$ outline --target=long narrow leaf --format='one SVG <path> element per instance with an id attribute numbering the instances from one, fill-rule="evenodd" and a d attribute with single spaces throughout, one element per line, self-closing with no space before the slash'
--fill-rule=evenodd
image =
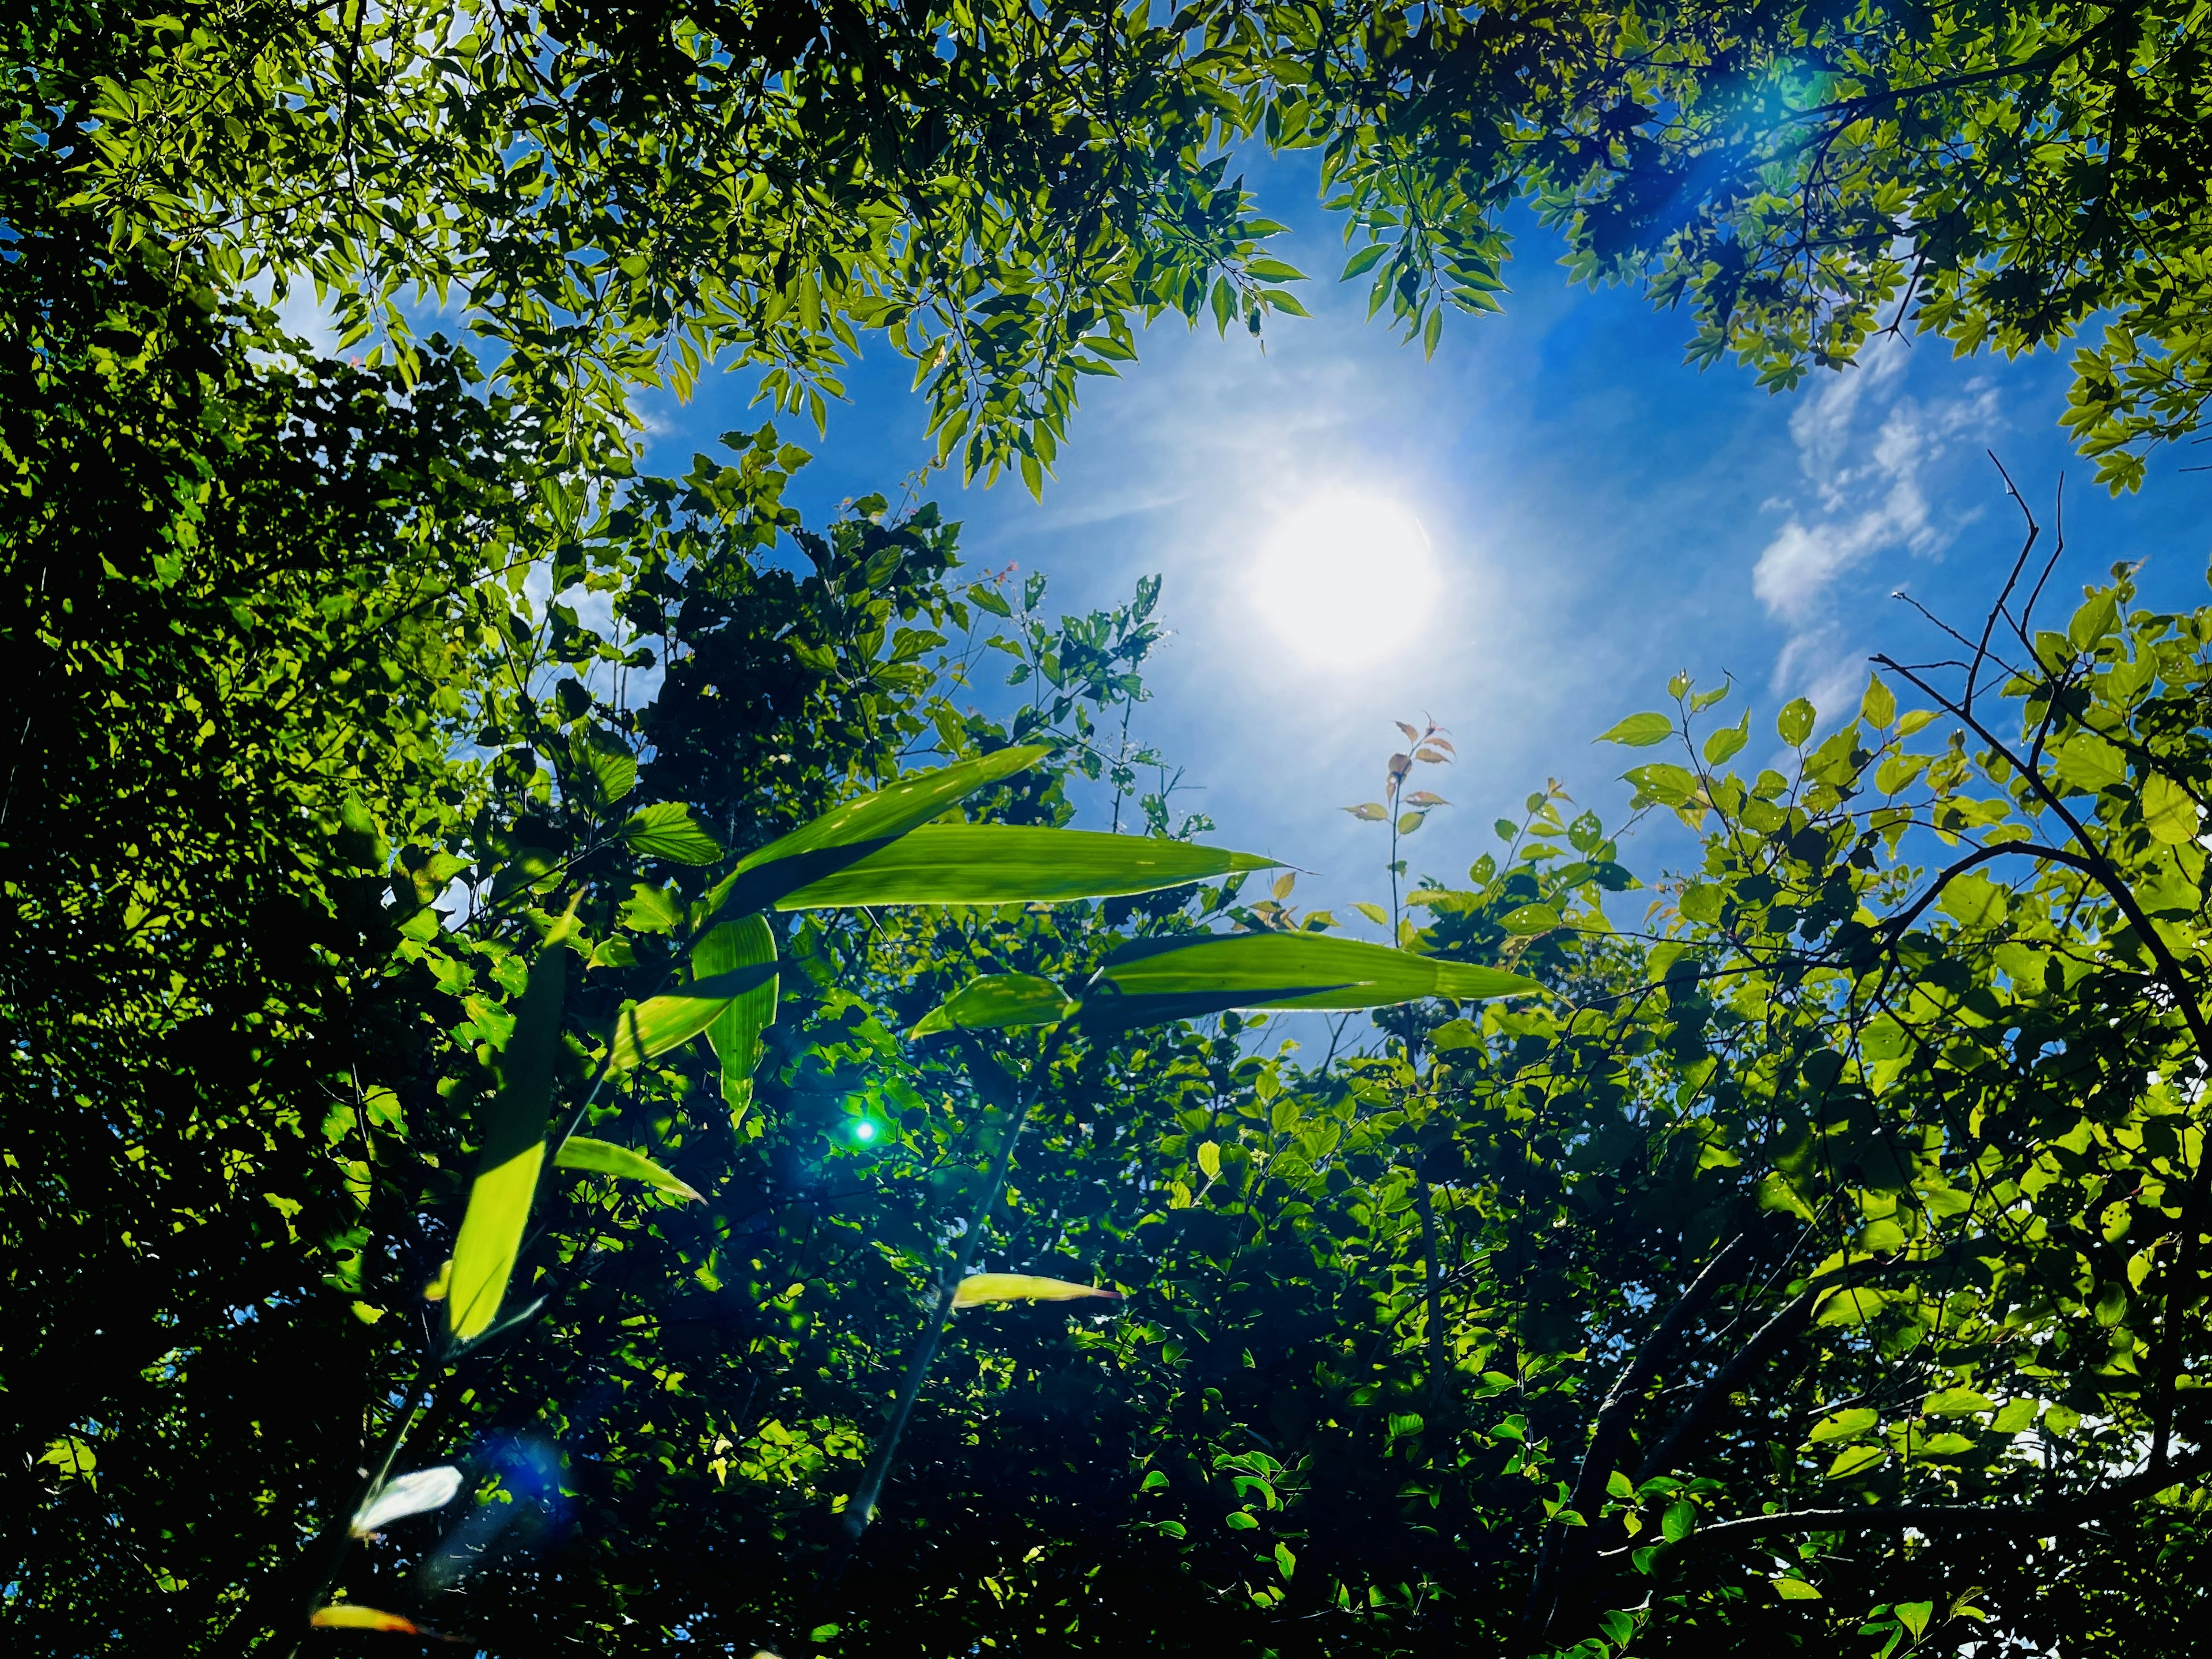
<path id="1" fill-rule="evenodd" d="M 367 1537 L 393 1521 L 445 1507 L 459 1492 L 464 1481 L 460 1469 L 450 1465 L 415 1471 L 385 1482 L 360 1507 L 349 1525 L 353 1537 Z"/>
<path id="2" fill-rule="evenodd" d="M 446 1301 L 449 1332 L 457 1341 L 468 1342 L 483 1334 L 498 1316 L 537 1189 L 551 1102 L 553 1068 L 559 1048 L 568 949 L 556 941 L 541 948 L 531 969 L 512 1035 L 502 1055 L 501 1086 L 486 1116 L 477 1169 L 453 1252 Z"/>
<path id="3" fill-rule="evenodd" d="M 1046 745 L 1022 745 L 908 777 L 883 789 L 846 802 L 795 831 L 748 855 L 708 896 L 708 915 L 738 916 L 764 910 L 790 893 L 843 869 L 931 820 L 976 789 L 1028 768 L 1051 751 Z"/>
<path id="4" fill-rule="evenodd" d="M 953 1304 L 955 1310 L 1010 1301 L 1066 1301 L 1085 1298 L 1121 1299 L 1121 1291 L 1034 1275 L 1004 1273 L 976 1273 L 965 1277 L 956 1290 Z"/>
<path id="5" fill-rule="evenodd" d="M 787 894 L 775 902 L 780 910 L 906 903 L 1054 902 L 1161 890 L 1238 872 L 1277 867 L 1277 862 L 1257 855 L 1151 837 L 1035 827 L 989 824 L 926 824 L 842 869 Z"/>
<path id="6" fill-rule="evenodd" d="M 761 985 L 735 998 L 706 1029 L 706 1036 L 720 1062 L 722 1094 L 735 1121 L 741 1119 L 752 1097 L 752 1078 L 760 1060 L 762 1032 L 775 1021 L 778 1000 L 778 980 L 773 975 Z M 712 928 L 693 949 L 694 972 L 704 980 L 741 968 L 776 963 L 775 935 L 765 917 L 757 915 Z"/>
<path id="7" fill-rule="evenodd" d="M 1037 975 L 1013 974 L 985 976 L 969 984 L 923 1018 L 911 1030 L 910 1036 L 920 1037 L 957 1029 L 981 1030 L 1049 1024 L 1062 1018 L 1073 1006 L 1054 982 Z"/>
<path id="8" fill-rule="evenodd" d="M 1304 933 L 1260 933 L 1133 942 L 1111 956 L 1085 990 L 1082 1019 L 1087 1027 L 1109 1030 L 1241 1009 L 1364 1009 L 1435 996 L 1468 1000 L 1542 989 L 1537 981 L 1504 970 L 1446 962 L 1361 941 Z"/>
<path id="9" fill-rule="evenodd" d="M 554 1160 L 557 1167 L 586 1170 L 641 1181 L 691 1201 L 700 1200 L 702 1194 L 665 1168 L 629 1148 L 581 1135 L 571 1135 L 559 1146 Z"/>
<path id="10" fill-rule="evenodd" d="M 429 1634 L 422 1627 L 401 1615 L 362 1604 L 333 1604 L 316 1609 L 309 1617 L 309 1625 L 314 1628 L 362 1630 L 412 1635 Z"/>
<path id="11" fill-rule="evenodd" d="M 618 1013 L 607 1065 L 610 1073 L 630 1069 L 707 1030 L 734 1000 L 775 979 L 777 969 L 772 962 L 746 966 L 691 982 L 641 1004 L 628 1005 Z"/>

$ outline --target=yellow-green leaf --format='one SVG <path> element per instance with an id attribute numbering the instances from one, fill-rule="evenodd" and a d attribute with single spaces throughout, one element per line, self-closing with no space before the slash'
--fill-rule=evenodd
<path id="1" fill-rule="evenodd" d="M 1852 1408 L 1829 1415 L 1816 1424 L 1808 1435 L 1808 1443 L 1814 1446 L 1858 1437 L 1872 1431 L 1879 1423 L 1878 1413 L 1870 1408 Z"/>
<path id="2" fill-rule="evenodd" d="M 633 813 L 623 827 L 623 838 L 630 849 L 641 856 L 690 865 L 709 864 L 722 857 L 723 848 L 688 805 L 677 802 L 658 802 Z"/>
<path id="3" fill-rule="evenodd" d="M 362 1630 L 415 1635 L 422 1633 L 421 1627 L 403 1616 L 361 1604 L 337 1604 L 317 1608 L 310 1616 L 308 1623 L 317 1628 Z"/>
<path id="4" fill-rule="evenodd" d="M 937 816 L 975 790 L 1024 769 L 1051 752 L 1046 745 L 1022 745 L 905 778 L 884 788 L 844 803 L 792 833 L 748 855 L 707 897 L 707 914 L 742 915 L 764 910 L 785 896 L 868 857 Z"/>
<path id="5" fill-rule="evenodd" d="M 559 1048 L 568 948 L 556 940 L 541 948 L 529 971 L 512 1036 L 501 1054 L 501 1085 L 483 1125 L 483 1140 L 447 1278 L 447 1325 L 453 1339 L 466 1343 L 489 1329 L 499 1314 L 536 1192 L 550 1108 L 554 1065 Z"/>
<path id="6" fill-rule="evenodd" d="M 588 1137 L 572 1135 L 557 1150 L 554 1162 L 557 1167 L 590 1171 L 643 1182 L 688 1200 L 699 1200 L 702 1194 L 655 1162 L 627 1147 Z"/>
<path id="7" fill-rule="evenodd" d="M 976 1273 L 965 1277 L 956 1291 L 953 1307 L 962 1309 L 992 1304 L 1020 1301 L 1060 1302 L 1086 1298 L 1121 1299 L 1121 1291 L 1034 1275 L 1006 1273 Z"/>
<path id="8" fill-rule="evenodd" d="M 917 1038 L 954 1029 L 982 1030 L 1051 1024 L 1063 1018 L 1074 1006 L 1052 981 L 1034 975 L 1012 974 L 985 976 L 966 986 L 919 1021 L 909 1034 Z"/>
<path id="9" fill-rule="evenodd" d="M 1803 1578 L 1785 1576 L 1771 1581 L 1779 1598 L 1787 1601 L 1805 1601 L 1822 1599 L 1820 1591 Z"/>
<path id="10" fill-rule="evenodd" d="M 775 963 L 757 963 L 696 981 L 642 1003 L 625 1006 L 617 1015 L 607 1065 L 610 1073 L 630 1069 L 707 1030 L 734 1000 L 776 979 Z"/>
<path id="11" fill-rule="evenodd" d="M 1614 743 L 1628 746 L 1652 746 L 1664 741 L 1673 733 L 1674 728 L 1669 717 L 1663 713 L 1646 712 L 1626 717 L 1593 741 Z"/>
<path id="12" fill-rule="evenodd" d="M 762 1033 L 775 1021 L 779 999 L 779 978 L 773 974 L 757 986 L 736 996 L 707 1027 L 705 1035 L 720 1063 L 721 1091 L 735 1118 L 741 1118 L 752 1099 L 752 1079 L 760 1061 Z M 775 964 L 777 956 L 775 936 L 765 917 L 757 915 L 713 927 L 693 948 L 692 961 L 695 977 L 703 981 L 740 969 Z"/>
<path id="13" fill-rule="evenodd" d="M 1209 1182 L 1218 1179 L 1221 1170 L 1221 1151 L 1218 1143 L 1208 1140 L 1200 1144 L 1196 1151 L 1196 1160 L 1202 1173 Z"/>
<path id="14" fill-rule="evenodd" d="M 1505 970 L 1452 963 L 1357 940 L 1302 933 L 1256 933 L 1133 941 L 1110 956 L 1084 992 L 1082 1017 L 1087 1026 L 1110 1029 L 1248 1008 L 1352 1009 L 1377 1007 L 1429 997 L 1476 1000 L 1542 988 L 1536 981 Z"/>
<path id="15" fill-rule="evenodd" d="M 931 824 L 920 827 L 869 854 L 775 901 L 780 909 L 912 903 L 1057 902 L 1155 891 L 1244 871 L 1279 867 L 1279 860 L 1154 837 L 1002 824 Z"/>
<path id="16" fill-rule="evenodd" d="M 2146 828 L 2154 839 L 2168 845 L 2179 845 L 2195 839 L 2199 830 L 2199 817 L 2195 799 L 2185 787 L 2165 775 L 2154 773 L 2145 780 L 2139 800 Z"/>

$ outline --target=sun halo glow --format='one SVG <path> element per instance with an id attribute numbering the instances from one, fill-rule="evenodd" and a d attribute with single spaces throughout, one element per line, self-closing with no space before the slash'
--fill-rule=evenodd
<path id="1" fill-rule="evenodd" d="M 1419 519 L 1402 504 L 1383 497 L 1346 489 L 1319 493 L 1283 516 L 1261 544 L 1250 568 L 1249 599 L 1272 632 L 1308 661 L 1349 667 L 1379 659 L 1422 630 L 1439 586 L 1432 545 Z"/>

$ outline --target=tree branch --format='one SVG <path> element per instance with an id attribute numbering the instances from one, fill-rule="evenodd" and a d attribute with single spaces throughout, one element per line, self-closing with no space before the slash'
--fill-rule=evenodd
<path id="1" fill-rule="evenodd" d="M 1692 1536 L 1695 1540 L 1741 1539 L 1778 1534 L 1825 1531 L 1855 1532 L 1977 1528 L 2034 1534 L 2053 1533 L 2095 1520 L 2106 1513 L 2134 1504 L 2212 1468 L 2212 1449 L 2201 1449 L 2187 1456 L 2146 1471 L 2067 1504 L 2022 1510 L 1989 1505 L 1958 1504 L 1864 1505 L 1846 1509 L 1799 1510 L 1740 1518 L 1699 1528 Z"/>
<path id="2" fill-rule="evenodd" d="M 1748 1233 L 1735 1237 L 1708 1261 L 1614 1381 L 1599 1410 L 1568 1506 L 1590 1522 L 1626 1441 L 1635 1410 L 1640 1403 L 1657 1365 L 1711 1297 L 1723 1276 L 1748 1246 Z M 1522 1635 L 1532 1644 L 1540 1644 L 1548 1634 L 1565 1588 L 1580 1575 L 1574 1569 L 1587 1564 L 1562 1561 L 1562 1553 L 1581 1541 L 1585 1555 L 1591 1551 L 1589 1539 L 1570 1540 L 1570 1528 L 1555 1524 L 1547 1528 L 1523 1613 Z"/>

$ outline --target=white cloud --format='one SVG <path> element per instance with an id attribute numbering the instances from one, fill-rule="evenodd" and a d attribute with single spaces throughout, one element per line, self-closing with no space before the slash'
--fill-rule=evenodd
<path id="1" fill-rule="evenodd" d="M 1820 387 L 1793 413 L 1789 428 L 1808 490 L 1778 506 L 1790 516 L 1760 552 L 1753 574 L 1753 592 L 1768 614 L 1790 624 L 1793 631 L 1775 664 L 1773 688 L 1808 696 L 1826 717 L 1842 714 L 1858 692 L 1858 653 L 1847 647 L 1833 616 L 1842 580 L 1863 566 L 1899 550 L 1917 558 L 1938 558 L 1973 514 L 1940 515 L 1931 506 L 1925 481 L 1929 471 L 1961 436 L 1985 434 L 1997 420 L 1996 389 L 1983 378 L 1968 381 L 1961 395 L 1924 403 L 1906 392 L 1907 343 L 1885 338 L 1869 349 L 1859 365 Z"/>

